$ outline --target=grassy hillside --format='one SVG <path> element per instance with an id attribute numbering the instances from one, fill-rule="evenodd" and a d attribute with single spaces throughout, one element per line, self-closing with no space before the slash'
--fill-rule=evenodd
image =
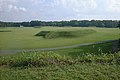
<path id="1" fill-rule="evenodd" d="M 34 36 L 40 36 L 41 38 L 41 36 L 46 39 L 60 38 L 70 38 L 83 37 L 91 34 L 97 32 L 95 30 L 89 29 L 84 29 L 86 30 L 81 30 L 69 31 L 65 30 L 67 31 L 41 31 Z"/>
<path id="2" fill-rule="evenodd" d="M 105 40 L 114 39 L 118 39 L 119 35 L 118 36 L 119 30 L 116 28 L 86 28 L 74 27 L 76 28 L 71 27 L 67 28 L 69 27 L 44 27 L 40 28 L 1 28 L 0 31 L 0 50 L 18 49 L 28 49 L 45 48 L 49 48 L 54 47 L 65 46 L 69 45 L 85 43 L 101 41 Z M 61 37 L 49 39 L 46 39 L 42 37 L 34 36 L 35 35 L 41 31 L 51 31 L 55 32 L 66 31 L 70 32 L 71 31 L 83 31 L 85 34 L 85 30 L 87 33 L 87 30 L 91 30 L 95 31 L 91 34 L 87 34 L 83 36 L 81 36 L 70 38 Z"/>

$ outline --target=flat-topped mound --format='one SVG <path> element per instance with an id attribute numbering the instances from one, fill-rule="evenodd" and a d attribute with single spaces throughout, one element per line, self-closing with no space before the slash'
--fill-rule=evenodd
<path id="1" fill-rule="evenodd" d="M 63 38 L 68 38 L 79 37 L 88 35 L 96 32 L 95 30 L 89 29 L 85 29 L 87 30 L 83 30 L 69 31 L 41 31 L 34 36 L 42 36 L 44 38 L 49 39 L 62 37 Z"/>

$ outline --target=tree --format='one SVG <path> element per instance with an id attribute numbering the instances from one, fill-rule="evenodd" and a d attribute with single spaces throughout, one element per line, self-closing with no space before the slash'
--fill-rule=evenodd
<path id="1" fill-rule="evenodd" d="M 120 51 L 120 32 L 119 34 L 119 44 L 118 42 L 119 49 Z M 120 20 L 117 27 L 120 29 Z"/>
<path id="2" fill-rule="evenodd" d="M 120 29 L 120 20 L 117 27 Z"/>
<path id="3" fill-rule="evenodd" d="M 21 25 L 26 27 L 30 27 L 30 25 L 31 27 L 30 22 L 22 22 Z"/>

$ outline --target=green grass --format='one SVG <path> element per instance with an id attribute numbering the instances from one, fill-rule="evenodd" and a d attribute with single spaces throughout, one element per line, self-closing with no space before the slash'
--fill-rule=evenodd
<path id="1" fill-rule="evenodd" d="M 65 49 L 52 51 L 48 51 L 32 52 L 26 52 L 15 54 L 10 54 L 12 55 L 6 54 L 1 54 L 0 57 L 0 80 L 119 80 L 120 78 L 120 52 L 116 53 L 111 53 L 112 44 L 114 44 L 110 42 L 108 43 L 99 44 L 87 46 L 74 48 L 69 49 Z"/>
<path id="2" fill-rule="evenodd" d="M 113 53 L 112 48 L 114 42 L 106 42 L 108 43 L 96 44 L 87 46 L 83 46 L 74 48 L 57 50 L 51 51 L 46 51 L 24 52 L 16 54 L 0 54 L 0 80 L 119 80 L 120 78 L 120 52 L 116 53 Z M 112 39 L 118 39 L 118 34 L 119 30 L 118 29 L 110 28 L 109 29 L 103 28 L 61 28 L 46 27 L 42 28 L 13 28 L 1 29 L 0 36 L 1 37 L 0 42 L 0 49 L 27 49 L 36 48 L 53 47 L 69 45 L 76 44 L 91 42 L 95 42 L 100 41 Z M 76 31 L 80 30 L 84 31 L 85 30 L 87 31 L 88 29 L 93 30 L 96 32 L 94 33 L 80 37 L 70 38 L 63 38 L 63 37 L 51 39 L 44 39 L 43 37 L 35 36 L 33 36 L 41 31 L 53 31 L 57 32 L 62 31 Z"/>
<path id="3" fill-rule="evenodd" d="M 120 65 L 113 65 L 105 64 L 107 65 L 95 64 L 75 64 L 73 65 L 69 65 L 53 66 L 37 67 L 23 69 L 19 68 L 4 68 L 0 67 L 1 74 L 0 75 L 0 79 L 3 80 L 119 80 L 120 78 Z"/>
<path id="4" fill-rule="evenodd" d="M 29 49 L 46 48 L 50 48 L 55 47 L 66 46 L 70 45 L 86 43 L 93 42 L 103 41 L 105 40 L 118 39 L 119 37 L 119 29 L 115 28 L 86 28 L 74 27 L 76 28 L 69 27 L 71 28 L 65 27 L 66 28 L 60 27 L 44 27 L 40 28 L 6 28 L 0 29 L 0 31 L 3 31 L 1 32 L 0 33 L 0 50 L 4 50 L 17 49 Z M 79 30 L 81 31 L 90 30 L 88 29 L 92 30 L 96 31 L 95 32 L 91 34 L 87 34 L 84 36 L 82 36 L 70 38 L 61 37 L 52 39 L 46 39 L 42 37 L 34 36 L 36 34 L 40 32 L 41 31 L 79 31 Z"/>
<path id="5" fill-rule="evenodd" d="M 112 62 L 116 61 L 117 57 L 119 57 L 120 55 L 118 54 L 110 54 L 114 51 L 112 51 L 112 46 L 114 42 L 108 42 L 110 43 L 97 44 L 93 45 L 85 46 L 74 48 L 58 50 L 50 51 L 44 51 L 36 52 L 38 51 L 32 52 L 23 52 L 19 54 L 5 55 L 1 55 L 0 58 L 0 65 L 19 66 L 18 67 L 31 65 L 34 66 L 39 66 L 60 63 L 69 63 L 67 64 L 74 62 L 74 61 L 77 62 L 101 62 L 99 63 L 104 62 L 102 63 L 107 62 L 113 63 Z"/>

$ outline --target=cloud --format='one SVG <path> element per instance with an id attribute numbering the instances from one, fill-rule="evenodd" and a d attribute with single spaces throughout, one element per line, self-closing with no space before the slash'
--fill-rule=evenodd
<path id="1" fill-rule="evenodd" d="M 60 5 L 64 6 L 65 8 L 69 8 L 74 11 L 76 12 L 87 11 L 95 9 L 97 5 L 96 2 L 96 0 L 56 0 L 55 2 Z"/>
<path id="2" fill-rule="evenodd" d="M 17 0 L 0 0 L 0 9 L 1 9 L 8 5 L 9 4 L 13 4 L 17 2 Z"/>
<path id="3" fill-rule="evenodd" d="M 18 0 L 0 0 L 0 10 L 1 12 L 12 11 L 24 11 L 25 13 L 26 9 L 27 8 L 17 6 L 16 3 L 17 5 Z"/>
<path id="4" fill-rule="evenodd" d="M 120 15 L 119 17 L 120 11 L 120 0 L 0 0 L 0 20 L 32 20 L 36 19 L 41 20 L 62 20 L 79 19 L 120 19 Z"/>
<path id="5" fill-rule="evenodd" d="M 108 10 L 108 11 L 113 12 L 118 12 L 119 14 L 120 10 L 120 0 L 107 0 L 107 2 L 108 8 L 107 6 Z"/>
<path id="6" fill-rule="evenodd" d="M 16 11 L 24 11 L 25 13 L 26 9 L 23 7 L 18 7 L 14 5 L 10 5 L 12 4 L 8 5 L 9 11 L 13 11 L 11 10 Z"/>
<path id="7" fill-rule="evenodd" d="M 8 7 L 10 11 L 13 10 L 18 11 L 18 7 L 10 4 L 9 6 L 8 4 Z"/>
<path id="8" fill-rule="evenodd" d="M 34 5 L 38 5 L 43 3 L 47 0 L 30 0 Z"/>
<path id="9" fill-rule="evenodd" d="M 70 9 L 77 12 L 84 11 L 86 11 L 91 10 L 96 8 L 97 4 L 96 5 L 96 0 L 48 0 L 50 1 L 46 0 L 29 0 L 32 1 L 33 4 L 35 5 L 44 6 L 48 6 L 54 8 L 56 8 L 56 6 L 59 7 L 57 6 L 65 8 Z"/>
<path id="10" fill-rule="evenodd" d="M 22 7 L 19 8 L 19 9 L 25 12 L 27 11 L 26 8 Z"/>

